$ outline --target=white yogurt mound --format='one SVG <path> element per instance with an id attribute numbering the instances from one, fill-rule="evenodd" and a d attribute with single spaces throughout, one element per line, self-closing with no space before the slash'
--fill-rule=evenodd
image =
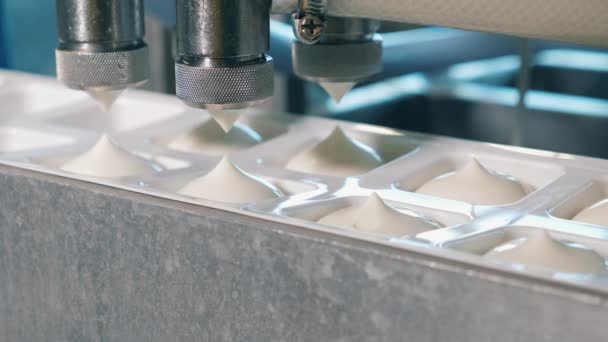
<path id="1" fill-rule="evenodd" d="M 341 128 L 336 127 L 329 136 L 322 141 L 310 148 L 298 154 L 285 165 L 287 169 L 308 173 L 335 176 L 346 177 L 365 173 L 383 164 L 383 162 L 380 156 L 371 148 L 348 137 Z"/>
<path id="2" fill-rule="evenodd" d="M 179 190 L 178 192 L 184 195 L 221 202 L 232 203 L 243 203 L 254 202 L 278 197 L 281 195 L 280 191 L 271 184 L 259 178 L 245 172 L 231 162 L 227 158 L 223 158 L 213 170 L 201 177 L 194 179 Z"/>
<path id="3" fill-rule="evenodd" d="M 457 171 L 439 176 L 426 183 L 416 190 L 417 193 L 425 194 L 434 196 L 444 198 L 462 201 L 480 205 L 501 205 L 516 202 L 526 196 L 526 191 L 520 182 L 510 177 L 494 173 L 488 170 L 475 159 L 473 160 Z"/>
<path id="4" fill-rule="evenodd" d="M 230 131 L 226 132 L 213 117 L 202 123 L 202 124 L 187 132 L 178 136 L 169 143 L 168 147 L 176 150 L 190 152 L 199 152 L 211 154 L 226 154 L 258 144 L 263 139 L 256 132 L 246 127 L 236 124 Z"/>
<path id="5" fill-rule="evenodd" d="M 376 194 L 372 194 L 365 202 L 338 210 L 321 218 L 317 223 L 344 228 L 349 228 L 392 236 L 399 237 L 417 234 L 426 231 L 441 228 L 438 224 L 424 218 L 408 215 L 398 211 L 389 206 Z"/>
<path id="6" fill-rule="evenodd" d="M 573 220 L 582 222 L 592 224 L 603 226 L 608 226 L 608 199 L 605 199 L 583 210 L 573 218 Z"/>
<path id="7" fill-rule="evenodd" d="M 529 235 L 512 240 L 496 247 L 484 255 L 493 259 L 524 265 L 535 266 L 552 270 L 557 272 L 589 274 L 606 274 L 606 266 L 604 258 L 594 251 L 579 245 L 573 244 L 568 244 L 554 239 L 545 231 L 541 229 L 534 229 Z"/>
<path id="8" fill-rule="evenodd" d="M 62 170 L 78 174 L 112 178 L 123 177 L 140 173 L 147 173 L 154 169 L 155 164 L 147 160 L 129 152 L 115 143 L 108 135 L 103 134 L 92 148 L 80 155 L 64 164 L 61 168 Z"/>

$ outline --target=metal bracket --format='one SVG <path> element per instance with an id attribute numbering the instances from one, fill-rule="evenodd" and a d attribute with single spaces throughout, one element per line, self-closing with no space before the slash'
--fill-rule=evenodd
<path id="1" fill-rule="evenodd" d="M 314 44 L 318 42 L 325 30 L 327 19 L 326 15 L 327 11 L 327 0 L 300 0 L 297 11 L 293 15 L 293 28 L 295 37 L 301 42 L 307 44 Z"/>

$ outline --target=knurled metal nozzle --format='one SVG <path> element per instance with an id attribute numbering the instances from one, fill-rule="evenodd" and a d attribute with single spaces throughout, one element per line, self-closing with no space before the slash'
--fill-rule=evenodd
<path id="1" fill-rule="evenodd" d="M 249 107 L 266 101 L 274 95 L 274 74 L 272 58 L 265 55 L 262 60 L 253 63 L 237 64 L 226 66 L 211 66 L 203 64 L 197 65 L 191 65 L 177 62 L 175 67 L 177 96 L 191 106 L 199 108 L 214 109 L 237 109 Z"/>
<path id="2" fill-rule="evenodd" d="M 144 23 L 143 0 L 93 0 L 89 1 L 75 0 L 56 0 L 57 20 L 59 42 L 56 54 L 57 78 L 69 87 L 76 89 L 97 91 L 121 89 L 143 83 L 147 80 L 149 73 L 148 50 L 144 40 Z"/>
<path id="3" fill-rule="evenodd" d="M 190 106 L 208 109 L 243 109 L 271 99 L 274 91 L 274 73 L 272 59 L 266 54 L 269 49 L 270 35 L 270 16 L 271 0 L 177 0 L 177 54 L 175 66 L 177 95 Z"/>
<path id="4" fill-rule="evenodd" d="M 57 78 L 66 85 L 71 88 L 82 90 L 95 89 L 119 89 L 138 85 L 146 81 L 149 75 L 148 50 L 145 45 L 137 48 L 123 51 L 99 52 L 91 52 L 75 50 L 66 50 L 56 49 Z"/>

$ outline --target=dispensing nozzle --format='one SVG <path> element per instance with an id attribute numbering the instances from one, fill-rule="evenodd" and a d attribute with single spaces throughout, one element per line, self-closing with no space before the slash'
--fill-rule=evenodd
<path id="1" fill-rule="evenodd" d="M 292 48 L 294 72 L 303 79 L 318 83 L 338 102 L 344 95 L 358 83 L 365 80 L 382 71 L 382 39 L 376 32 L 379 27 L 379 22 L 374 20 L 359 18 L 328 17 L 324 31 L 315 44 L 300 39 L 294 41 Z"/>
<path id="2" fill-rule="evenodd" d="M 229 129 L 241 110 L 263 103 L 272 97 L 274 90 L 274 74 L 272 58 L 265 54 L 269 50 L 270 32 L 270 16 L 271 0 L 177 0 L 177 37 L 178 43 L 175 67 L 177 96 L 189 105 L 198 108 L 206 109 L 222 123 L 225 129 Z"/>
<path id="3" fill-rule="evenodd" d="M 124 88 L 140 85 L 146 81 L 149 73 L 148 50 L 143 38 L 144 34 L 144 23 L 143 0 L 56 0 L 57 9 L 59 44 L 56 50 L 57 78 L 70 88 L 86 91 L 104 107 L 108 108 Z"/>

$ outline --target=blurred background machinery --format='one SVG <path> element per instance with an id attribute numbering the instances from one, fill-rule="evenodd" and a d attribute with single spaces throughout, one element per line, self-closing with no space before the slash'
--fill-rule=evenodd
<path id="1" fill-rule="evenodd" d="M 286 15 L 274 16 L 271 26 L 270 54 L 275 62 L 275 94 L 272 104 L 274 110 L 305 114 L 323 115 L 346 120 L 370 123 L 398 128 L 497 143 L 522 146 L 608 158 L 608 140 L 604 137 L 608 127 L 608 51 L 592 47 L 435 27 L 422 27 L 384 21 L 378 30 L 382 35 L 382 71 L 358 84 L 338 104 L 321 88 L 313 75 L 302 77 L 302 69 L 294 71 L 292 55 L 293 30 Z M 56 22 L 55 1 L 17 0 L 0 0 L 0 67 L 50 75 L 55 73 Z M 150 52 L 150 79 L 144 87 L 158 92 L 174 93 L 175 17 L 175 1 L 146 0 L 146 39 Z"/>

